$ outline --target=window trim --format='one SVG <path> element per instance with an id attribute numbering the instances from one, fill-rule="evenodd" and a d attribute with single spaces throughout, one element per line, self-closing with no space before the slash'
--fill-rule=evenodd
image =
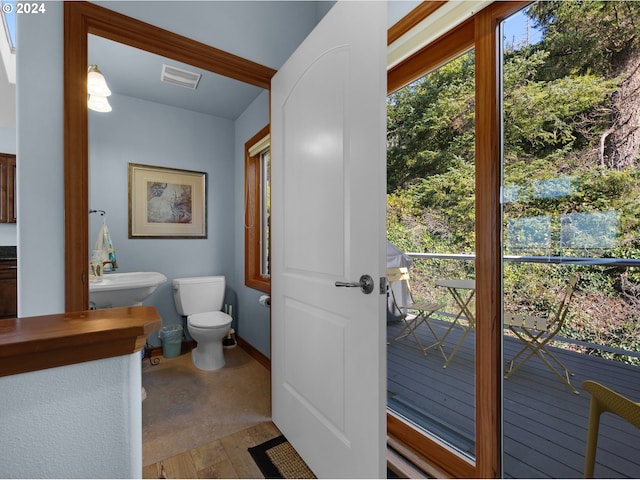
<path id="1" fill-rule="evenodd" d="M 262 276 L 261 269 L 262 252 L 261 247 L 261 218 L 262 204 L 261 186 L 262 182 L 261 173 L 261 154 L 267 145 L 264 141 L 270 134 L 270 126 L 268 124 L 245 143 L 245 178 L 244 182 L 245 194 L 245 257 L 245 286 L 268 293 L 271 289 L 270 277 Z M 259 144 L 260 148 L 254 148 Z"/>

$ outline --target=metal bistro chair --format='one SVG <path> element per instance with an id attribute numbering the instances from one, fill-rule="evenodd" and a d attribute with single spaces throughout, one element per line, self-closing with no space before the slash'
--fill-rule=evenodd
<path id="1" fill-rule="evenodd" d="M 605 412 L 610 412 L 620 417 L 629 422 L 640 429 L 640 403 L 635 402 L 604 386 L 594 381 L 587 380 L 582 383 L 583 388 L 591 394 L 591 398 L 587 439 L 585 458 L 584 478 L 593 478 L 598 437 L 600 418 L 601 414 Z"/>
<path id="2" fill-rule="evenodd" d="M 437 346 L 444 356 L 440 340 L 427 319 L 435 312 L 443 307 L 443 304 L 431 302 L 416 302 L 415 303 L 409 279 L 408 267 L 399 267 L 387 269 L 387 278 L 394 308 L 397 312 L 404 324 L 403 328 L 387 343 L 390 344 L 401 338 L 411 335 L 425 355 L 429 349 Z M 426 325 L 435 339 L 434 343 L 425 347 L 416 334 L 416 330 L 422 324 Z M 397 294 L 394 290 L 394 285 L 404 285 L 408 294 L 409 303 L 405 304 L 397 298 Z"/>
<path id="3" fill-rule="evenodd" d="M 505 378 L 509 378 L 528 360 L 534 355 L 541 359 L 575 394 L 579 393 L 570 383 L 570 376 L 573 375 L 559 359 L 548 350 L 547 346 L 560 331 L 566 319 L 570 301 L 573 295 L 578 278 L 572 274 L 568 279 L 563 298 L 553 316 L 548 319 L 542 317 L 520 314 L 504 313 L 504 325 L 518 337 L 524 344 L 523 348 L 509 361 Z M 517 359 L 528 350 L 527 355 L 516 363 Z M 560 373 L 556 366 L 563 370 L 564 376 Z"/>

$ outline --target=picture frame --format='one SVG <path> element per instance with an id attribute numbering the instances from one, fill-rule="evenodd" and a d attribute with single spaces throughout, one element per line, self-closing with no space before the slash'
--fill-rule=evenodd
<path id="1" fill-rule="evenodd" d="M 207 239 L 207 217 L 206 213 L 207 195 L 207 173 L 195 171 L 139 164 L 129 162 L 128 169 L 129 191 L 129 238 L 184 238 Z"/>

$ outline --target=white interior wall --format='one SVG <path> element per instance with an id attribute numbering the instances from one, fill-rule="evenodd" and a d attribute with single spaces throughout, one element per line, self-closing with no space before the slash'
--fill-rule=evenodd
<path id="1" fill-rule="evenodd" d="M 11 127 L 6 127 L 0 126 L 0 152 L 5 153 L 15 154 L 17 141 L 15 125 Z"/>
<path id="2" fill-rule="evenodd" d="M 142 414 L 140 353 L 129 355 L 0 378 L 0 403 L 2 410 L 0 417 L 0 475 L 4 478 L 142 478 Z"/>
<path id="3" fill-rule="evenodd" d="M 7 73 L 4 61 L 0 60 L 0 105 L 3 105 L 0 109 L 0 128 L 15 128 L 16 124 L 16 84 L 10 82 Z M 4 31 L 0 34 L 4 35 Z"/>

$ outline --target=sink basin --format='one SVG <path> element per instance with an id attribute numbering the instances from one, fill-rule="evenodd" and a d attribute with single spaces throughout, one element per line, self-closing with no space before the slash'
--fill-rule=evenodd
<path id="1" fill-rule="evenodd" d="M 126 306 L 138 305 L 155 291 L 157 287 L 167 281 L 167 277 L 161 273 L 155 272 L 130 272 L 126 273 L 112 273 L 104 274 L 101 280 L 90 281 L 89 286 L 89 297 L 91 304 L 97 308 L 121 307 Z"/>

